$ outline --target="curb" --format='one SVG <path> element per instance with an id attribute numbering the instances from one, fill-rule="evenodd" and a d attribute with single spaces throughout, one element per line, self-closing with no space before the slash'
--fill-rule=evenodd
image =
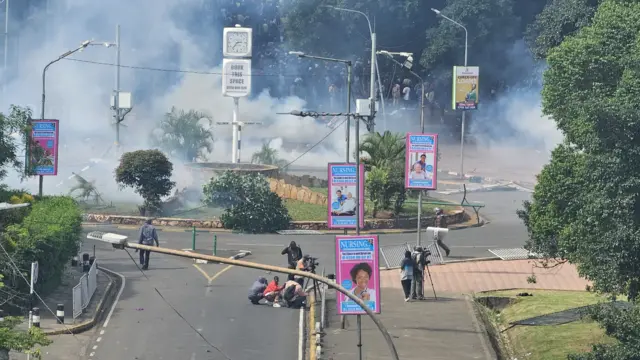
<path id="1" fill-rule="evenodd" d="M 92 318 L 82 323 L 71 326 L 66 326 L 62 329 L 47 331 L 43 333 L 48 336 L 57 335 L 73 334 L 72 335 L 81 333 L 91 329 L 96 325 L 106 309 L 106 302 L 105 300 L 111 297 L 113 291 L 116 289 L 114 285 L 115 281 L 112 276 L 98 267 L 98 270 L 110 279 L 110 281 L 106 288 L 105 292 L 97 306 L 96 311 Z"/>
<path id="2" fill-rule="evenodd" d="M 252 254 L 252 252 L 248 250 L 240 250 L 239 253 L 229 257 L 229 259 L 236 260 L 243 258 Z M 217 262 L 201 259 L 194 259 L 195 264 L 202 264 L 215 263 Z M 189 252 L 192 250 L 188 249 L 190 250 L 183 250 Z"/>

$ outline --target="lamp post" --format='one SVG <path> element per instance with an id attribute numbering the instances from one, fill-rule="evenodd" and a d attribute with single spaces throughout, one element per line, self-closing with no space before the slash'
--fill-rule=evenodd
<path id="1" fill-rule="evenodd" d="M 3 67 L 4 72 L 3 75 L 3 82 L 6 83 L 6 79 L 4 78 L 6 75 L 8 59 L 8 44 L 9 22 L 9 18 L 10 0 L 4 0 L 5 4 L 5 24 L 4 29 L 5 27 L 4 36 L 4 50 L 3 54 L 4 58 Z"/>
<path id="2" fill-rule="evenodd" d="M 349 163 L 350 139 L 350 124 L 351 102 L 351 92 L 352 70 L 352 61 L 325 57 L 316 56 L 308 55 L 303 52 L 295 51 L 289 51 L 289 54 L 297 56 L 300 58 L 306 58 L 313 59 L 330 62 L 334 62 L 343 63 L 347 65 L 347 104 L 346 137 L 345 139 L 346 143 L 346 162 Z"/>
<path id="3" fill-rule="evenodd" d="M 420 104 L 421 108 L 420 120 L 421 128 L 421 133 L 425 133 L 425 129 L 424 110 L 425 106 L 424 102 L 425 96 L 425 88 L 423 79 L 416 73 L 411 70 L 413 58 L 411 53 L 401 52 L 389 52 L 384 50 L 377 53 L 379 54 L 386 55 L 389 59 L 401 67 L 405 68 L 414 76 L 419 79 L 421 86 L 421 100 Z M 418 196 L 417 232 L 417 246 L 421 246 L 421 215 L 423 195 L 423 191 L 421 189 Z M 403 64 L 393 58 L 393 55 L 398 55 L 407 57 L 407 61 Z"/>
<path id="4" fill-rule="evenodd" d="M 460 152 L 460 172 L 459 176 L 464 179 L 464 144 L 465 128 L 466 112 L 464 109 L 462 113 L 461 129 Z M 465 26 L 458 22 L 442 14 L 441 11 L 433 8 L 431 10 L 441 17 L 456 25 L 464 30 L 465 34 L 464 64 L 465 68 L 467 66 L 468 54 L 468 32 Z"/>
<path id="5" fill-rule="evenodd" d="M 92 42 L 88 40 L 82 43 L 78 48 L 68 51 L 61 55 L 56 59 L 48 63 L 44 68 L 42 74 L 42 83 L 41 106 L 41 120 L 44 120 L 45 114 L 45 105 L 46 77 L 46 72 L 50 66 L 59 61 L 75 53 L 84 49 L 89 46 Z M 39 196 L 42 197 L 43 195 L 43 176 L 39 174 Z M 30 133 L 28 139 L 32 138 Z"/>
<path id="6" fill-rule="evenodd" d="M 372 28 L 371 23 L 367 15 L 363 12 L 356 10 L 349 9 L 326 5 L 325 7 L 340 11 L 355 13 L 364 16 L 368 24 L 371 40 L 371 60 L 370 83 L 371 113 L 371 123 L 369 127 L 370 132 L 374 132 L 375 101 L 376 97 L 375 87 L 376 65 L 376 35 Z M 356 156 L 360 156 L 357 153 Z"/>

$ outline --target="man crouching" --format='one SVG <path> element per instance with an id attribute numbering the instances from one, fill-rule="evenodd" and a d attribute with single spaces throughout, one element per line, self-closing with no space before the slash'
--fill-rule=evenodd
<path id="1" fill-rule="evenodd" d="M 263 299 L 264 292 L 267 287 L 267 279 L 261 276 L 254 282 L 250 289 L 248 298 L 253 305 L 258 305 L 260 300 Z"/>

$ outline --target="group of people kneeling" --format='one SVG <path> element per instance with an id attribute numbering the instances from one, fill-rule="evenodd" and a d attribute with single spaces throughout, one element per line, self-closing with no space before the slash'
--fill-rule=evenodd
<path id="1" fill-rule="evenodd" d="M 275 275 L 271 282 L 267 282 L 266 278 L 261 276 L 253 284 L 250 289 L 248 298 L 252 304 L 256 305 L 260 304 L 260 300 L 264 300 L 266 305 L 277 307 L 285 306 L 291 308 L 299 308 L 305 306 L 306 297 L 306 293 L 303 288 L 304 278 L 298 278 L 294 280 L 288 280 L 281 286 L 279 282 L 279 277 Z"/>

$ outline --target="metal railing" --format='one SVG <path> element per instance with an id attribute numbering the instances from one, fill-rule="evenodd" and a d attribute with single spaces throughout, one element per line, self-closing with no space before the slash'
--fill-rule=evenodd
<path id="1" fill-rule="evenodd" d="M 73 317 L 75 319 L 80 316 L 89 304 L 97 288 L 97 260 L 94 260 L 88 272 L 81 277 L 79 283 L 73 288 L 72 293 Z"/>

